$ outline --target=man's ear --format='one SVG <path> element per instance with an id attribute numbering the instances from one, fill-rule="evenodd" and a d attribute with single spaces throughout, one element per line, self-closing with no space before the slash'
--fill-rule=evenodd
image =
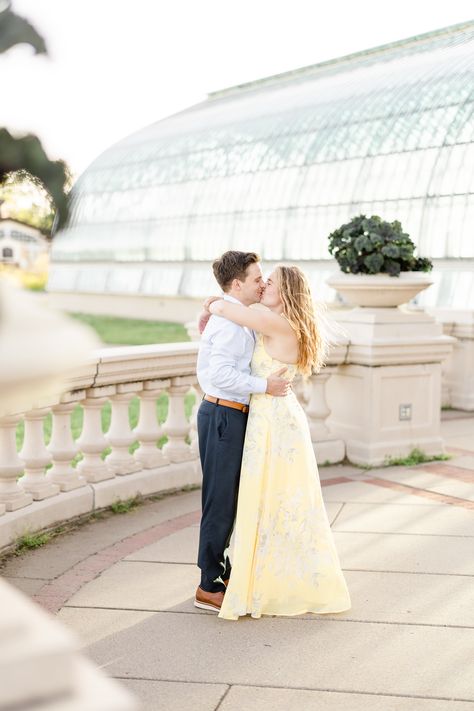
<path id="1" fill-rule="evenodd" d="M 241 289 L 241 283 L 236 277 L 232 282 L 231 288 L 234 290 L 240 291 Z"/>

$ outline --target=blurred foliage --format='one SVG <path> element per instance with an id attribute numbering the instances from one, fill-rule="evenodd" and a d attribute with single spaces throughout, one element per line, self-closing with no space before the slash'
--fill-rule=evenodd
<path id="1" fill-rule="evenodd" d="M 11 2 L 4 2 L 0 3 L 0 53 L 4 52 L 18 44 L 26 43 L 32 46 L 37 54 L 42 53 L 47 53 L 46 45 L 43 38 L 27 20 L 13 13 L 11 9 Z"/>
<path id="2" fill-rule="evenodd" d="M 39 179 L 32 176 L 23 169 L 9 174 L 0 186 L 0 201 L 2 217 L 14 219 L 41 230 L 46 236 L 50 236 L 54 218 L 54 205 L 51 197 Z"/>
<path id="3" fill-rule="evenodd" d="M 0 185 L 2 185 L 10 174 L 16 171 L 24 171 L 41 182 L 50 195 L 55 206 L 57 218 L 56 222 L 58 227 L 64 224 L 68 215 L 68 199 L 66 190 L 69 180 L 68 170 L 64 161 L 50 161 L 40 141 L 36 136 L 31 134 L 20 137 L 15 137 L 5 128 L 0 128 Z M 27 20 L 16 15 L 12 11 L 10 2 L 1 2 L 0 7 L 0 54 L 16 45 L 26 43 L 31 45 L 37 53 L 47 54 L 46 46 L 42 37 Z"/>
<path id="4" fill-rule="evenodd" d="M 44 291 L 47 283 L 48 275 L 47 265 L 35 271 L 28 271 L 21 269 L 15 265 L 10 264 L 0 263 L 0 275 L 6 277 L 18 286 L 21 286 L 33 291 Z"/>

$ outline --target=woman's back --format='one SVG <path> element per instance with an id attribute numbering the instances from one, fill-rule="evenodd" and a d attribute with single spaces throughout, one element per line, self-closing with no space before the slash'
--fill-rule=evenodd
<path id="1" fill-rule="evenodd" d="M 298 341 L 294 330 L 286 318 L 282 313 L 281 317 L 285 322 L 285 328 L 275 329 L 272 333 L 262 337 L 264 347 L 269 356 L 275 360 L 279 361 L 283 365 L 295 365 L 298 360 Z"/>

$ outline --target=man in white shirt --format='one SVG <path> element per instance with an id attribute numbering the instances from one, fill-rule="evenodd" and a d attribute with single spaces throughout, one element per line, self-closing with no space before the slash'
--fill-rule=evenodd
<path id="1" fill-rule="evenodd" d="M 203 473 L 202 506 L 198 560 L 201 571 L 201 582 L 196 592 L 195 603 L 198 608 L 219 611 L 231 570 L 227 551 L 235 519 L 242 454 L 251 393 L 268 393 L 274 396 L 286 396 L 289 383 L 281 377 L 284 369 L 266 379 L 250 375 L 250 365 L 255 344 L 255 335 L 253 331 L 218 316 L 212 315 L 202 335 L 197 364 L 197 376 L 204 395 L 197 418 L 200 455 Z M 213 263 L 214 275 L 224 293 L 224 298 L 247 307 L 260 301 L 264 285 L 258 254 L 230 250 Z"/>

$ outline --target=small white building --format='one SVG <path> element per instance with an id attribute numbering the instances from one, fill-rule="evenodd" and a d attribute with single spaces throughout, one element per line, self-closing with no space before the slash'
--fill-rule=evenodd
<path id="1" fill-rule="evenodd" d="M 0 263 L 11 264 L 25 270 L 32 270 L 40 257 L 49 253 L 49 243 L 47 239 L 40 230 L 15 219 L 8 218 L 0 219 Z"/>

